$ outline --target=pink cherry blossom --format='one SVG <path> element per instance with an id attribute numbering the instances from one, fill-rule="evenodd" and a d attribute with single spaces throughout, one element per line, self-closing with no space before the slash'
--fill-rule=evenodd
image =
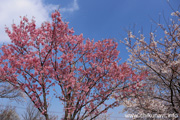
<path id="1" fill-rule="evenodd" d="M 2 52 L 0 56 L 0 63 L 2 68 L 0 68 L 1 79 L 10 82 L 14 85 L 19 87 L 31 100 L 42 114 L 45 116 L 46 120 L 49 120 L 48 111 L 48 98 L 54 93 L 57 99 L 64 104 L 64 119 L 84 119 L 90 116 L 94 116 L 95 119 L 100 114 L 107 111 L 109 109 L 117 106 L 117 101 L 115 100 L 110 104 L 105 104 L 105 101 L 108 101 L 112 93 L 116 98 L 120 98 L 120 93 L 126 93 L 124 97 L 130 93 L 136 92 L 136 89 L 131 89 L 124 85 L 124 83 L 132 83 L 130 85 L 143 79 L 145 75 L 144 73 L 140 74 L 136 74 L 126 63 L 119 64 L 119 52 L 117 49 L 118 43 L 111 39 L 100 40 L 96 42 L 93 40 L 83 38 L 83 34 L 78 35 L 74 35 L 74 30 L 69 28 L 68 27 L 68 23 L 62 22 L 60 12 L 56 11 L 51 15 L 52 19 L 52 22 L 44 22 L 38 29 L 34 20 L 29 21 L 25 16 L 23 18 L 19 25 L 13 24 L 12 27 L 12 31 L 6 27 L 6 32 L 11 40 L 11 44 L 4 45 L 0 48 Z M 103 109 L 98 109 L 102 106 Z M 142 86 L 136 85 L 140 87 Z"/>

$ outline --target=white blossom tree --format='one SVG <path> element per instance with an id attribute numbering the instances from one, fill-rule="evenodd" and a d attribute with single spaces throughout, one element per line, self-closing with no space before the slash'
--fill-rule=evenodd
<path id="1" fill-rule="evenodd" d="M 127 107 L 124 110 L 130 113 L 134 113 L 138 114 L 142 113 L 147 114 L 145 113 L 156 114 L 172 114 L 174 113 L 180 116 L 180 12 L 176 11 L 171 14 L 172 18 L 169 22 L 165 20 L 165 25 L 156 23 L 160 31 L 156 32 L 151 32 L 150 35 L 149 40 L 146 39 L 143 34 L 136 36 L 130 31 L 128 34 L 128 38 L 125 38 L 123 42 L 128 48 L 128 50 L 131 54 L 128 60 L 130 65 L 138 72 L 143 71 L 148 71 L 148 77 L 142 82 L 147 84 L 139 89 L 139 93 L 135 95 L 133 93 L 130 97 L 133 99 L 129 100 L 125 100 L 123 104 Z M 166 119 L 171 119 L 170 117 Z"/>

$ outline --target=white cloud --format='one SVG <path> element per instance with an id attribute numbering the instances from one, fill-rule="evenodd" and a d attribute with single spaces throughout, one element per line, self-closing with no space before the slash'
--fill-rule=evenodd
<path id="1" fill-rule="evenodd" d="M 0 13 L 1 17 L 0 22 L 0 42 L 8 42 L 10 41 L 7 35 L 4 31 L 5 25 L 10 28 L 12 23 L 19 24 L 20 19 L 21 20 L 19 16 L 26 16 L 30 19 L 32 19 L 32 17 L 35 17 L 36 22 L 37 26 L 40 26 L 44 21 L 48 21 L 50 20 L 50 16 L 49 14 L 54 10 L 58 8 L 58 5 L 53 5 L 51 4 L 45 5 L 42 0 L 0 0 L 1 4 L 0 5 Z M 70 4 L 67 8 L 63 8 L 62 7 L 61 12 L 72 12 L 79 9 L 77 2 L 77 0 L 73 0 L 73 4 Z"/>
<path id="2" fill-rule="evenodd" d="M 77 10 L 79 10 L 79 6 L 78 5 L 77 0 L 73 0 L 73 4 L 72 2 L 68 7 L 62 8 L 60 8 L 61 12 L 73 12 Z"/>

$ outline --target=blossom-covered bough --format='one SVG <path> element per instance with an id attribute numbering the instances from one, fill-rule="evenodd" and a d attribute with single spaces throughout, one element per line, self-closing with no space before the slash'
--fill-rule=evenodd
<path id="1" fill-rule="evenodd" d="M 161 32 L 156 33 L 151 31 L 149 40 L 145 39 L 144 35 L 140 33 L 140 37 L 137 37 L 130 32 L 129 31 L 128 38 L 125 38 L 124 43 L 128 46 L 128 50 L 131 54 L 129 60 L 130 65 L 132 66 L 134 70 L 138 71 L 142 71 L 147 70 L 148 72 L 148 76 L 146 80 L 142 81 L 142 82 L 147 84 L 138 91 L 142 93 L 136 96 L 131 96 L 135 99 L 132 101 L 126 100 L 124 103 L 126 107 L 125 109 L 131 113 L 144 114 L 148 113 L 153 114 L 175 114 L 180 116 L 180 12 L 177 11 L 172 13 L 172 18 L 169 23 L 165 20 L 166 25 L 159 24 L 157 23 L 158 27 L 159 27 Z M 161 38 L 159 37 L 164 36 Z M 167 118 L 170 119 L 172 118 Z"/>
<path id="2" fill-rule="evenodd" d="M 120 98 L 117 93 L 122 92 L 121 96 L 122 98 L 131 93 L 136 91 L 136 84 L 144 78 L 145 74 L 135 74 L 133 70 L 125 63 L 123 64 L 119 64 L 119 52 L 117 49 L 118 44 L 111 39 L 107 39 L 95 42 L 92 40 L 84 40 L 83 35 L 74 35 L 73 29 L 68 29 L 68 24 L 62 21 L 59 11 L 55 11 L 52 15 L 52 22 L 44 22 L 38 29 L 35 23 L 35 20 L 30 21 L 25 17 L 22 18 L 19 25 L 13 24 L 11 32 L 7 27 L 6 32 L 11 40 L 11 43 L 1 47 L 0 64 L 1 65 L 0 72 L 1 80 L 8 81 L 13 85 L 20 88 L 30 99 L 41 113 L 45 116 L 46 120 L 49 120 L 48 109 L 49 104 L 53 104 L 48 101 L 49 97 L 52 97 L 53 91 L 56 98 L 60 100 L 63 104 L 64 112 L 63 120 L 83 120 L 90 116 L 94 119 L 101 114 L 107 112 L 108 109 L 118 106 L 118 102 L 112 99 L 111 102 L 107 102 L 112 95 L 116 98 Z M 62 108 L 61 103 L 58 108 Z"/>

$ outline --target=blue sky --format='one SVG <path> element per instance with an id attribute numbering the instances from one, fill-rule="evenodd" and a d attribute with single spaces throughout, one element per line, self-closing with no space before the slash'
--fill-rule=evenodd
<path id="1" fill-rule="evenodd" d="M 9 27 L 13 23 L 18 23 L 20 20 L 19 16 L 26 16 L 31 19 L 33 15 L 39 27 L 43 21 L 51 20 L 49 14 L 60 6 L 61 13 L 64 21 L 69 22 L 69 26 L 74 28 L 76 34 L 84 33 L 84 38 L 88 38 L 96 40 L 101 40 L 105 38 L 113 38 L 118 41 L 124 39 L 127 35 L 126 30 L 133 27 L 135 23 L 135 31 L 139 31 L 143 27 L 143 33 L 148 34 L 151 29 L 151 25 L 154 23 L 150 20 L 153 19 L 158 22 L 159 16 L 164 14 L 166 18 L 170 17 L 170 14 L 172 11 L 166 0 L 0 0 L 0 13 L 1 17 L 0 22 L 0 43 L 9 43 L 10 41 L 7 36 L 4 32 L 4 27 L 5 25 Z M 112 120 L 119 119 L 123 120 L 124 114 L 118 114 L 118 111 L 122 108 L 117 108 L 109 111 L 115 113 L 111 116 Z M 124 45 L 119 45 L 119 50 L 121 51 L 120 55 L 123 61 L 124 61 L 128 58 L 128 54 L 126 50 Z M 169 0 L 169 2 L 176 11 L 180 4 L 180 0 Z M 59 111 L 59 108 L 56 106 L 52 106 L 52 111 Z M 17 108 L 17 110 L 22 111 Z"/>

